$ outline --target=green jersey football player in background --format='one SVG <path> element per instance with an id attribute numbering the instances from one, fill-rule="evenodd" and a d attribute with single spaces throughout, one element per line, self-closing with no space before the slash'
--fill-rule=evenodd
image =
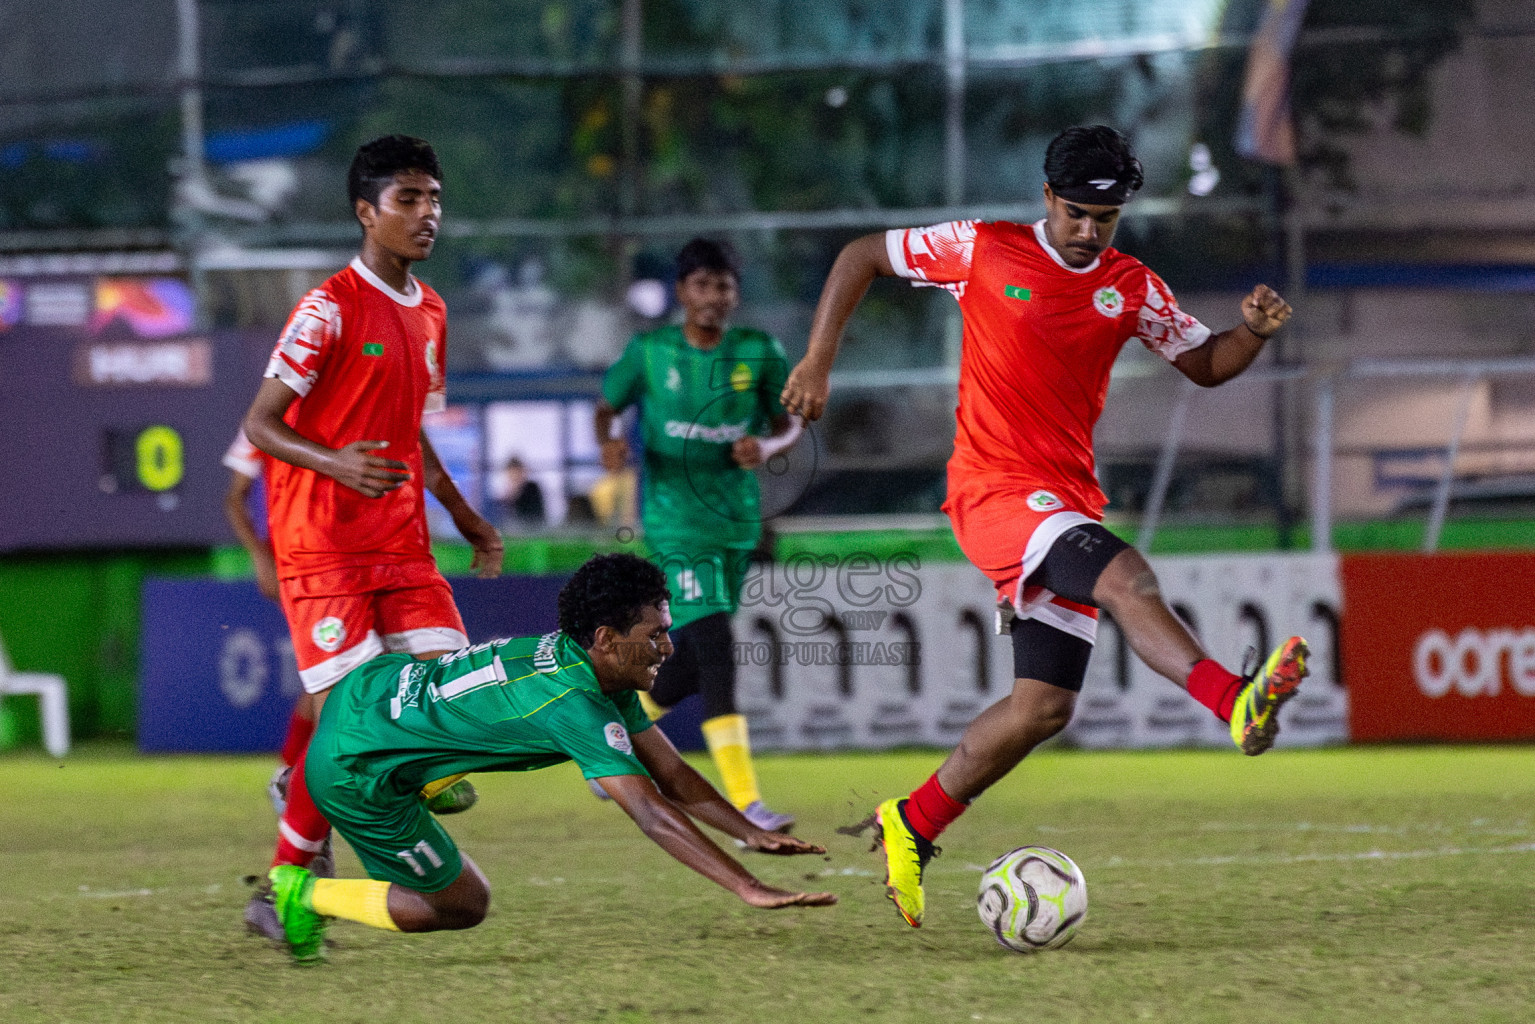
<path id="1" fill-rule="evenodd" d="M 496 640 L 420 662 L 408 654 L 381 655 L 345 676 L 325 704 L 311 744 L 309 793 L 335 829 L 352 845 L 369 879 L 318 879 L 304 867 L 283 864 L 270 872 L 276 909 L 293 955 L 302 963 L 323 958 L 326 919 L 340 917 L 387 930 L 418 932 L 475 927 L 489 907 L 489 883 L 428 810 L 420 789 L 427 781 L 459 773 L 532 770 L 572 760 L 618 804 L 659 847 L 756 908 L 832 905 L 835 895 L 783 890 L 760 881 L 700 831 L 694 819 L 730 835 L 750 849 L 777 854 L 820 854 L 825 849 L 752 824 L 682 759 L 641 707 L 636 693 L 650 689 L 671 649 L 666 578 L 656 566 L 634 555 L 596 555 L 578 570 L 558 595 L 559 631 L 540 637 Z"/>
<path id="2" fill-rule="evenodd" d="M 595 426 L 605 468 L 617 473 L 628 461 L 628 444 L 613 432 L 620 412 L 638 404 L 643 452 L 642 521 L 651 558 L 665 571 L 672 594 L 674 656 L 663 665 L 646 708 L 655 718 L 694 692 L 702 694 L 705 717 L 702 730 L 731 802 L 753 823 L 769 831 L 792 828 L 794 817 L 772 811 L 762 801 L 752 760 L 746 719 L 735 705 L 736 669 L 731 621 L 762 525 L 758 483 L 752 470 L 795 443 L 802 422 L 787 413 L 778 398 L 789 368 L 780 342 L 765 332 L 727 325 L 739 302 L 739 261 L 727 244 L 700 238 L 688 242 L 678 254 L 676 293 L 684 321 L 637 335 L 605 376 Z"/>

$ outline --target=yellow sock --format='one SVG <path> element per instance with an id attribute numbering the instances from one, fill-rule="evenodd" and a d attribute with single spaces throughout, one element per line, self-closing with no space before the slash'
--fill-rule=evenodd
<path id="1" fill-rule="evenodd" d="M 709 749 L 723 780 L 727 797 L 737 809 L 743 809 L 761 798 L 751 757 L 746 716 L 739 713 L 714 717 L 703 722 L 701 727 Z"/>
<path id="2" fill-rule="evenodd" d="M 322 915 L 355 921 L 376 928 L 395 931 L 400 930 L 390 916 L 387 907 L 389 882 L 369 879 L 339 879 L 317 878 L 314 883 L 310 898 L 312 910 Z"/>
<path id="3" fill-rule="evenodd" d="M 468 773 L 460 773 L 433 781 L 422 787 L 420 792 L 423 798 L 429 800 L 462 779 L 466 777 Z"/>
<path id="4" fill-rule="evenodd" d="M 656 703 L 646 691 L 637 691 L 642 707 L 652 722 L 657 721 L 669 712 L 670 708 L 663 707 Z"/>

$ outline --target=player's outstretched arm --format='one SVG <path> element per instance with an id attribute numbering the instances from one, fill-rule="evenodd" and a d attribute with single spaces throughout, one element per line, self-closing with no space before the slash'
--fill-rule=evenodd
<path id="1" fill-rule="evenodd" d="M 650 773 L 661 793 L 693 818 L 740 840 L 756 851 L 785 855 L 826 853 L 824 848 L 781 833 L 765 831 L 753 825 L 701 775 L 682 759 L 664 733 L 659 728 L 649 728 L 632 737 L 636 755 Z"/>
<path id="2" fill-rule="evenodd" d="M 388 441 L 356 441 L 338 449 L 332 449 L 305 438 L 284 421 L 283 416 L 298 395 L 279 378 L 264 378 L 242 425 L 248 440 L 258 449 L 283 462 L 324 474 L 368 497 L 379 497 L 403 485 L 411 477 L 408 465 L 401 461 L 386 459 L 370 453 L 387 447 Z"/>
<path id="3" fill-rule="evenodd" d="M 423 460 L 424 486 L 447 510 L 460 533 L 473 549 L 471 566 L 480 578 L 494 578 L 502 572 L 504 557 L 504 542 L 498 531 L 465 500 L 436 454 L 425 431 L 419 432 Z"/>
<path id="4" fill-rule="evenodd" d="M 824 906 L 836 903 L 838 898 L 830 892 L 811 893 L 783 890 L 760 881 L 701 832 L 686 814 L 660 793 L 651 779 L 640 774 L 602 777 L 597 781 L 648 837 L 677 860 L 737 895 L 751 906 L 768 909 L 795 905 Z"/>
<path id="5" fill-rule="evenodd" d="M 1189 379 L 1202 387 L 1214 387 L 1239 375 L 1253 362 L 1267 340 L 1287 322 L 1293 311 L 1280 295 L 1267 285 L 1259 284 L 1241 302 L 1243 323 L 1208 339 L 1205 344 L 1181 354 L 1175 359 L 1173 365 Z"/>
<path id="6" fill-rule="evenodd" d="M 894 276 L 895 272 L 886 249 L 884 231 L 856 238 L 842 249 L 824 285 L 813 319 L 806 354 L 789 374 L 781 399 L 786 409 L 811 421 L 818 419 L 824 411 L 829 393 L 829 376 L 846 324 L 876 276 Z"/>

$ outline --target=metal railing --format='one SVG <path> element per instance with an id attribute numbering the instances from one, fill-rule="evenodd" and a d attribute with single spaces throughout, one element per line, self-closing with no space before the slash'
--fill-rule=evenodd
<path id="1" fill-rule="evenodd" d="M 1471 360 L 1443 359 L 1363 359 L 1352 362 L 1337 372 L 1320 376 L 1315 382 L 1314 417 L 1312 428 L 1313 468 L 1311 495 L 1312 547 L 1318 551 L 1332 550 L 1332 499 L 1336 390 L 1340 382 L 1347 379 L 1417 378 L 1422 379 L 1459 379 L 1460 389 L 1442 471 L 1436 483 L 1422 545 L 1424 553 L 1436 552 L 1448 513 L 1457 460 L 1469 418 L 1471 404 L 1478 386 L 1492 376 L 1535 375 L 1535 357 L 1513 357 Z"/>
<path id="2" fill-rule="evenodd" d="M 1173 475 L 1189 411 L 1198 394 L 1206 390 L 1185 379 L 1179 386 L 1179 395 L 1172 411 L 1137 536 L 1136 547 L 1143 554 L 1149 553 L 1160 523 Z M 1309 371 L 1303 366 L 1264 366 L 1250 369 L 1223 386 L 1279 383 L 1304 378 Z"/>
<path id="3" fill-rule="evenodd" d="M 1435 480 L 1421 548 L 1426 554 L 1437 551 L 1448 516 L 1457 468 L 1477 388 L 1490 378 L 1500 376 L 1535 376 L 1535 357 L 1482 358 L 1477 360 L 1360 358 L 1334 370 L 1303 366 L 1253 368 L 1224 386 L 1284 383 L 1293 380 L 1309 386 L 1313 416 L 1309 440 L 1311 461 L 1309 504 L 1312 550 L 1320 552 L 1332 551 L 1337 391 L 1348 380 L 1411 379 L 1459 382 L 1452 427 L 1445 446 L 1443 465 Z M 1184 380 L 1172 411 L 1137 536 L 1137 549 L 1149 553 L 1162 520 L 1189 413 L 1202 389 Z"/>

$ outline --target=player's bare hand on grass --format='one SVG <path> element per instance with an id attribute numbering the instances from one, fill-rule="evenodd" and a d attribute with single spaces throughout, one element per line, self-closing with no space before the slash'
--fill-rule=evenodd
<path id="1" fill-rule="evenodd" d="M 1241 309 L 1247 328 L 1261 338 L 1268 338 L 1280 329 L 1292 315 L 1293 309 L 1280 295 L 1267 285 L 1259 284 L 1242 300 Z"/>
<path id="2" fill-rule="evenodd" d="M 404 462 L 384 458 L 370 453 L 388 447 L 388 441 L 356 441 L 334 451 L 330 475 L 340 483 L 368 497 L 376 498 L 397 489 L 409 480 L 411 475 L 409 466 Z"/>
<path id="3" fill-rule="evenodd" d="M 820 418 L 826 406 L 829 394 L 829 369 L 825 369 L 802 360 L 790 373 L 781 395 L 781 402 L 789 413 L 798 414 L 810 422 Z"/>
<path id="4" fill-rule="evenodd" d="M 732 456 L 737 465 L 744 469 L 754 469 L 763 462 L 760 440 L 752 435 L 740 439 L 733 443 L 731 450 Z"/>
<path id="5" fill-rule="evenodd" d="M 822 854 L 826 852 L 825 848 L 783 833 L 763 831 L 759 830 L 757 834 L 744 840 L 747 848 L 757 852 L 780 855 Z"/>
<path id="6" fill-rule="evenodd" d="M 793 892 L 760 883 L 741 893 L 741 898 L 750 905 L 762 909 L 776 909 L 792 906 L 831 906 L 838 902 L 837 894 L 827 892 L 810 893 L 804 892 Z"/>

